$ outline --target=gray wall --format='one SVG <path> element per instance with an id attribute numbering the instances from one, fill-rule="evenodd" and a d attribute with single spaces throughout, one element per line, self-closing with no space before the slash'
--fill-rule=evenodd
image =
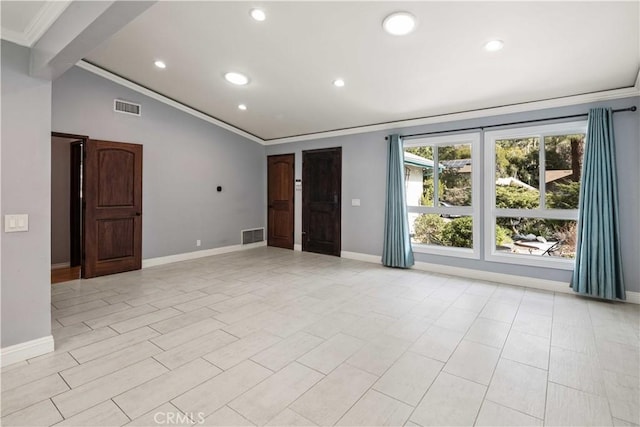
<path id="1" fill-rule="evenodd" d="M 51 140 L 51 215 L 51 264 L 69 263 L 70 259 L 70 149 L 71 145 L 70 140 L 66 139 L 53 137 Z"/>
<path id="2" fill-rule="evenodd" d="M 1 215 L 24 213 L 29 214 L 29 232 L 2 233 L 1 250 L 1 348 L 50 335 L 50 228 L 51 110 L 51 82 L 28 77 L 29 53 L 27 49 L 2 40 L 1 49 L 1 100 L 2 104 L 1 123 Z"/>
<path id="3" fill-rule="evenodd" d="M 242 229 L 265 226 L 266 206 L 265 151 L 263 146 L 81 69 L 74 67 L 53 83 L 52 115 L 52 131 L 86 135 L 93 139 L 98 139 L 143 144 L 143 255 L 145 259 L 199 250 L 239 244 Z M 113 112 L 113 100 L 116 98 L 142 104 L 142 117 L 137 117 Z M 196 248 L 196 239 L 202 240 L 202 247 Z M 221 193 L 215 192 L 218 184 L 224 189 Z"/>
<path id="4" fill-rule="evenodd" d="M 620 100 L 535 111 L 439 124 L 402 128 L 387 131 L 373 132 L 287 144 L 267 146 L 267 155 L 290 153 L 296 153 L 296 178 L 301 178 L 301 152 L 305 150 L 339 146 L 343 147 L 342 250 L 381 256 L 383 237 L 384 207 L 386 184 L 386 145 L 385 136 L 392 133 L 406 134 L 481 126 L 517 121 L 584 113 L 591 107 L 602 106 L 621 108 L 633 105 L 640 106 L 640 97 Z M 640 248 L 640 197 L 638 186 L 640 179 L 640 127 L 639 112 L 615 114 L 614 118 L 620 198 L 620 218 L 624 272 L 627 290 L 640 292 L 640 264 L 638 260 Z M 484 248 L 481 247 L 481 260 L 475 260 L 416 253 L 415 258 L 419 261 L 558 281 L 569 282 L 571 271 L 508 264 L 484 261 Z M 301 192 L 296 192 L 296 243 L 300 243 L 301 231 Z M 361 198 L 361 207 L 351 207 L 352 198 Z M 480 221 L 484 221 L 483 205 Z"/>

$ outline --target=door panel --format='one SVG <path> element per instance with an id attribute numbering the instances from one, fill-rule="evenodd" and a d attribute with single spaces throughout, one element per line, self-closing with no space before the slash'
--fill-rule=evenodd
<path id="1" fill-rule="evenodd" d="M 107 219 L 97 220 L 97 227 L 99 239 L 98 242 L 97 261 L 106 261 L 118 258 L 130 257 L 134 255 L 135 249 L 135 238 L 134 234 L 135 230 L 135 217 L 131 218 Z"/>
<path id="2" fill-rule="evenodd" d="M 282 248 L 293 249 L 294 245 L 294 166 L 295 157 L 294 154 L 286 154 L 284 155 L 268 156 L 268 245 Z"/>
<path id="3" fill-rule="evenodd" d="M 135 176 L 135 153 L 121 149 L 109 149 L 105 148 L 98 151 L 98 207 L 132 207 L 135 203 L 135 188 L 134 184 Z"/>
<path id="4" fill-rule="evenodd" d="M 142 251 L 142 145 L 104 141 L 88 140 L 86 146 L 86 155 L 84 171 L 85 225 L 85 267 L 83 277 L 88 278 L 132 270 L 141 269 Z"/>
<path id="5" fill-rule="evenodd" d="M 341 147 L 328 149 L 308 151 L 303 151 L 303 234 L 302 245 L 304 251 L 340 256 L 341 244 Z"/>

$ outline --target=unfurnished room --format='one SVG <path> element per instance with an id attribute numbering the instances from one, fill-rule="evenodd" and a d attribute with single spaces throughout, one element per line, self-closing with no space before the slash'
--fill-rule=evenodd
<path id="1" fill-rule="evenodd" d="M 14 426 L 640 426 L 640 1 L 9 1 L 1 0 L 0 295 L 0 425 Z"/>

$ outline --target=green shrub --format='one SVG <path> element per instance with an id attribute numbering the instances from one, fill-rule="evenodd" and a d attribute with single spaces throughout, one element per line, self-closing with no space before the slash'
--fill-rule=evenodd
<path id="1" fill-rule="evenodd" d="M 471 217 L 462 217 L 453 219 L 447 223 L 446 223 L 442 231 L 443 245 L 448 246 L 463 248 L 472 248 L 473 240 L 473 221 Z"/>
<path id="2" fill-rule="evenodd" d="M 434 214 L 420 215 L 415 221 L 414 226 L 415 239 L 421 243 L 430 244 L 442 244 L 442 233 L 446 224 L 445 220 L 438 215 Z"/>
<path id="3" fill-rule="evenodd" d="M 512 243 L 513 241 L 511 237 L 511 233 L 509 229 L 506 228 L 499 225 L 497 225 L 496 228 L 496 244 L 500 246 L 508 243 Z"/>
<path id="4" fill-rule="evenodd" d="M 530 190 L 525 188 L 512 186 L 496 186 L 496 208 L 509 208 L 526 209 L 539 208 L 539 192 L 536 190 Z"/>
<path id="5" fill-rule="evenodd" d="M 568 183 L 558 183 L 554 184 L 554 190 L 546 193 L 546 198 L 548 205 L 548 207 L 558 209 L 578 209 L 579 205 L 580 183 L 578 182 L 570 182 Z"/>

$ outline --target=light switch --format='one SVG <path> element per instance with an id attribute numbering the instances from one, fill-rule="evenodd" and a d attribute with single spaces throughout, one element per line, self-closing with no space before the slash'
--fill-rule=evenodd
<path id="1" fill-rule="evenodd" d="M 24 232 L 28 231 L 28 214 L 15 214 L 11 215 L 5 215 L 5 232 Z"/>
<path id="2" fill-rule="evenodd" d="M 360 206 L 361 204 L 361 203 L 360 199 L 352 199 L 352 206 Z"/>

